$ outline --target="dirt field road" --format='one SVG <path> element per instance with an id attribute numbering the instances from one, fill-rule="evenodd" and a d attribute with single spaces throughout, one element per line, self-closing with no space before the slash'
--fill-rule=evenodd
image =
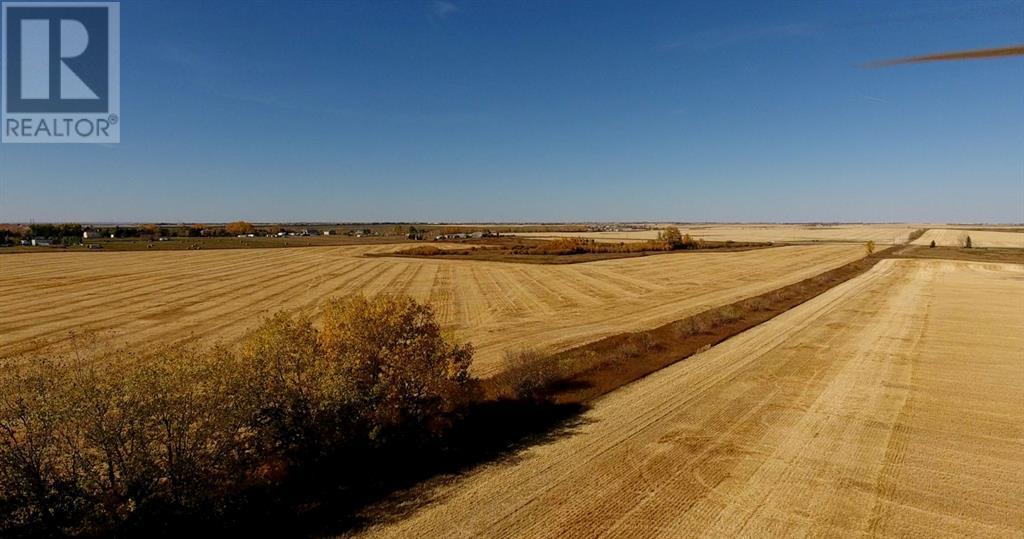
<path id="1" fill-rule="evenodd" d="M 64 338 L 70 330 L 98 331 L 122 344 L 159 343 L 182 339 L 236 339 L 262 316 L 281 309 L 310 310 L 329 297 L 351 293 L 405 293 L 433 305 L 443 325 L 478 347 L 473 372 L 484 377 L 499 370 L 504 351 L 528 345 L 555 351 L 626 331 L 651 328 L 713 306 L 725 304 L 807 278 L 864 256 L 862 247 L 851 245 L 805 246 L 727 253 L 678 253 L 568 265 L 535 265 L 469 261 L 363 257 L 365 252 L 388 252 L 393 246 L 200 251 L 17 254 L 0 256 L 0 356 L 31 348 L 35 338 Z"/>
<path id="2" fill-rule="evenodd" d="M 938 536 L 1021 537 L 1024 532 L 1024 323 L 1024 266 L 940 261 L 884 260 L 869 272 L 716 347 L 600 399 L 574 433 L 430 491 L 433 501 L 406 519 L 370 530 L 369 535 L 400 537 L 615 537 Z"/>

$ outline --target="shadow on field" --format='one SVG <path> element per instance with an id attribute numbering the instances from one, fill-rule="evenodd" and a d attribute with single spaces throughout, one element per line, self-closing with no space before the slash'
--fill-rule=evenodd
<path id="1" fill-rule="evenodd" d="M 290 474 L 288 479 L 265 491 L 248 493 L 232 514 L 232 522 L 222 523 L 235 532 L 266 536 L 315 536 L 353 533 L 372 525 L 399 520 L 440 499 L 437 487 L 478 466 L 490 463 L 515 461 L 523 449 L 571 435 L 584 421 L 581 415 L 588 407 L 582 403 L 558 404 L 547 401 L 501 399 L 480 401 L 470 404 L 458 426 L 441 440 L 424 445 L 358 451 L 334 455 Z"/>

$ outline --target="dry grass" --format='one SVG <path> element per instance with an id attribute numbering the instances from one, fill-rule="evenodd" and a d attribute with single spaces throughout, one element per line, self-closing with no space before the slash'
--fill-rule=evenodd
<path id="1" fill-rule="evenodd" d="M 558 358 L 541 352 L 533 348 L 523 348 L 506 352 L 503 369 L 487 383 L 487 398 L 494 400 L 507 399 L 530 400 L 543 400 L 547 398 L 549 387 L 563 376 L 563 367 Z"/>

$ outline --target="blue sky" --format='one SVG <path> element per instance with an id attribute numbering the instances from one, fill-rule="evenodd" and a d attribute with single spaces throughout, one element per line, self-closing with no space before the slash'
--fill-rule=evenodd
<path id="1" fill-rule="evenodd" d="M 216 2 L 122 1 L 122 143 L 115 145 L 0 145 L 0 221 L 404 221 L 581 221 L 623 220 L 1024 222 L 1024 58 L 861 68 L 867 62 L 909 55 L 1024 43 L 1024 0 L 981 2 L 625 2 L 588 1 Z"/>

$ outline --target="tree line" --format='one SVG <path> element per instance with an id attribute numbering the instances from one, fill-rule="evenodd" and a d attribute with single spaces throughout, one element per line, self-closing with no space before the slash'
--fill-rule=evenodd
<path id="1" fill-rule="evenodd" d="M 222 226 L 197 224 L 171 226 L 152 224 L 101 226 L 88 226 L 77 223 L 34 223 L 27 225 L 0 225 L 0 245 L 13 245 L 24 239 L 39 238 L 65 243 L 80 243 L 85 232 L 95 232 L 98 236 L 106 238 L 143 238 L 172 237 L 220 237 L 254 233 L 258 229 L 253 225 L 245 221 L 236 221 Z"/>

